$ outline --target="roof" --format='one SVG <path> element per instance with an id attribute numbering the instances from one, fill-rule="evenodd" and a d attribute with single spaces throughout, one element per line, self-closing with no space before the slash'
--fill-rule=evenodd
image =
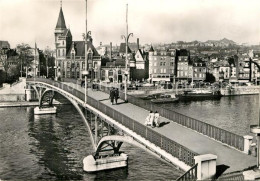
<path id="1" fill-rule="evenodd" d="M 0 39 L 0 49 L 5 48 L 10 48 L 10 45 L 8 41 L 1 41 Z"/>
<path id="2" fill-rule="evenodd" d="M 106 67 L 118 67 L 119 66 L 124 67 L 125 65 L 125 60 L 120 57 L 117 57 L 119 58 L 111 62 L 106 62 Z"/>
<path id="3" fill-rule="evenodd" d="M 75 53 L 76 52 L 75 56 L 85 56 L 85 41 L 73 41 L 73 42 L 69 50 L 68 54 L 69 56 L 73 47 L 74 44 Z M 92 50 L 93 54 L 93 56 L 99 56 L 99 55 L 92 43 L 93 42 L 88 41 L 88 49 L 90 48 Z"/>
<path id="4" fill-rule="evenodd" d="M 121 53 L 125 53 L 126 51 L 126 43 L 121 43 L 120 46 L 119 52 Z M 130 48 L 129 47 L 128 45 L 128 53 L 131 53 L 132 52 Z"/>
<path id="5" fill-rule="evenodd" d="M 56 25 L 56 29 L 66 29 L 66 26 L 64 17 L 62 9 L 62 6 L 60 9 L 58 20 Z"/>
<path id="6" fill-rule="evenodd" d="M 72 35 L 71 34 L 70 29 L 66 29 L 63 33 L 62 36 L 66 36 L 68 34 Z"/>
<path id="7" fill-rule="evenodd" d="M 184 49 L 181 49 L 176 52 L 178 52 L 178 56 L 189 56 L 189 54 L 188 50 Z"/>

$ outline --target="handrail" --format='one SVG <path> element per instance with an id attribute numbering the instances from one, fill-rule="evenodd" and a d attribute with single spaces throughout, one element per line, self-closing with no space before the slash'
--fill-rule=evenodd
<path id="1" fill-rule="evenodd" d="M 152 143 L 159 147 L 185 163 L 191 166 L 195 164 L 194 156 L 198 155 L 198 154 L 181 145 L 166 137 L 158 133 L 144 125 L 134 120 L 112 108 L 97 100 L 89 96 L 87 96 L 87 103 L 91 106 L 99 110 L 108 116 L 117 121 L 128 128 L 133 131 L 137 134 L 143 137 Z M 27 81 L 36 81 L 43 82 L 49 84 L 50 84 L 70 93 L 75 96 L 82 100 L 86 99 L 85 98 L 84 95 L 85 94 L 80 91 L 60 82 L 54 81 L 47 79 L 42 79 L 39 78 L 35 79 L 27 79 Z"/>
<path id="2" fill-rule="evenodd" d="M 193 180 L 197 180 L 197 171 L 198 163 L 193 166 L 181 176 L 176 179 L 176 181 L 187 181 L 185 180 L 189 181 Z"/>

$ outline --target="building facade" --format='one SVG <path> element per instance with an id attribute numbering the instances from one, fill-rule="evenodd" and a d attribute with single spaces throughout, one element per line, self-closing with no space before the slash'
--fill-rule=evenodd
<path id="1" fill-rule="evenodd" d="M 170 82 L 173 78 L 175 75 L 175 67 L 176 51 L 175 49 L 169 50 L 154 50 L 152 46 L 151 45 L 149 52 L 149 79 L 153 82 Z"/>
<path id="2" fill-rule="evenodd" d="M 70 29 L 67 29 L 63 13 L 62 6 L 60 9 L 59 15 L 54 34 L 55 36 L 56 59 L 55 63 L 57 70 L 57 76 L 63 78 L 83 79 L 82 73 L 85 69 L 85 41 L 72 41 L 73 38 Z M 101 74 L 100 70 L 101 64 L 101 57 L 93 45 L 93 41 L 92 36 L 88 35 L 84 37 L 87 38 L 87 54 L 89 77 L 91 80 L 100 79 Z"/>

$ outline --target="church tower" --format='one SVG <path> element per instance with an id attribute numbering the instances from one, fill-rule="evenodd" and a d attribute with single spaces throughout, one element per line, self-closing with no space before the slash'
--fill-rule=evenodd
<path id="1" fill-rule="evenodd" d="M 66 61 L 65 63 L 67 53 L 72 43 L 72 37 L 71 33 L 69 29 L 67 29 L 64 17 L 62 7 L 62 3 L 61 5 L 59 15 L 55 30 L 54 35 L 55 33 L 55 39 L 56 57 L 57 65 L 56 65 L 58 68 L 58 76 L 66 77 L 65 73 L 66 71 Z"/>

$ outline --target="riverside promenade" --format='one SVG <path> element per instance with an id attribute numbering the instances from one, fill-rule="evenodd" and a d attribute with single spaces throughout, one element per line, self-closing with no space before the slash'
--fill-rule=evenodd
<path id="1" fill-rule="evenodd" d="M 207 154 L 212 154 L 217 155 L 217 166 L 224 168 L 224 174 L 243 170 L 256 165 L 256 157 L 246 154 L 242 152 L 210 138 L 197 132 L 180 125 L 168 119 L 161 117 L 160 121 L 163 126 L 156 128 L 151 128 L 155 131 L 184 146 L 195 152 L 200 155 Z M 140 123 L 144 124 L 146 118 L 149 113 L 149 111 L 134 105 L 130 103 L 125 103 L 120 99 L 117 105 L 111 105 L 109 98 L 109 95 L 103 92 L 94 90 L 88 89 L 88 96 L 89 96 L 99 101 L 127 116 L 139 122 Z M 78 85 L 71 83 L 64 83 L 66 84 L 84 93 L 84 89 Z"/>

